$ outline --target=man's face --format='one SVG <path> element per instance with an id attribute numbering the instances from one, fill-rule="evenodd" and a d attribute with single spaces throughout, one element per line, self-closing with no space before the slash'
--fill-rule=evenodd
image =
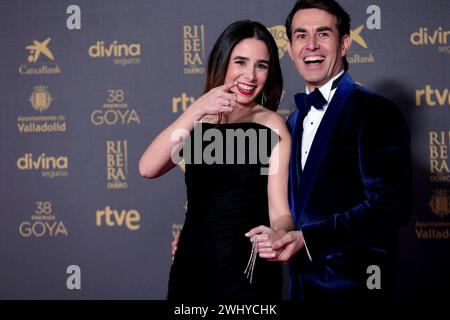
<path id="1" fill-rule="evenodd" d="M 320 87 L 326 83 L 344 68 L 342 56 L 345 56 L 349 49 L 351 41 L 348 35 L 344 35 L 341 40 L 336 25 L 336 17 L 323 10 L 313 8 L 311 9 L 304 9 L 297 11 L 292 20 L 292 39 L 288 46 L 288 52 L 298 71 L 305 80 L 309 90 L 313 90 L 316 87 Z"/>

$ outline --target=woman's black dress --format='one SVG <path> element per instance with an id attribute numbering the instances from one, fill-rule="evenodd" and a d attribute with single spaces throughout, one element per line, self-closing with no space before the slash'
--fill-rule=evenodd
<path id="1" fill-rule="evenodd" d="M 170 272 L 168 299 L 182 301 L 255 300 L 273 300 L 281 299 L 282 281 L 282 268 L 280 263 L 267 261 L 258 257 L 255 264 L 252 282 L 244 274 L 251 252 L 251 242 L 244 234 L 256 226 L 269 224 L 267 185 L 268 177 L 263 171 L 268 168 L 267 161 L 273 148 L 278 141 L 278 135 L 268 127 L 255 123 L 213 124 L 204 123 L 196 126 L 190 136 L 191 145 L 186 144 L 183 151 L 186 161 L 185 181 L 187 188 L 188 207 L 185 222 L 179 239 L 178 248 Z M 202 151 L 202 164 L 195 160 L 194 149 Z M 186 150 L 191 150 L 191 157 L 188 161 Z M 205 159 L 211 163 L 214 158 L 216 163 L 211 164 L 204 163 Z M 208 141 L 199 141 L 199 136 Z M 245 160 L 238 159 L 245 154 Z M 197 148 L 201 143 L 202 149 Z"/>

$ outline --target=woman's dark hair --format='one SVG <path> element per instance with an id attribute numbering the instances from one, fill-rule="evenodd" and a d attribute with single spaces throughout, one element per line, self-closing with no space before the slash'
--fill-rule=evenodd
<path id="1" fill-rule="evenodd" d="M 327 12 L 336 17 L 336 26 L 338 30 L 340 40 L 345 35 L 350 35 L 350 17 L 348 13 L 334 0 L 298 0 L 287 17 L 285 24 L 286 30 L 286 34 L 290 42 L 292 41 L 292 22 L 293 18 L 297 11 L 304 9 L 311 9 L 313 8 L 323 10 Z M 348 70 L 348 63 L 345 56 L 343 58 L 344 66 L 344 70 Z"/>
<path id="2" fill-rule="evenodd" d="M 239 42 L 248 38 L 253 38 L 264 42 L 268 50 L 270 58 L 269 57 L 268 77 L 264 87 L 261 93 L 256 99 L 256 103 L 263 104 L 268 110 L 276 111 L 281 98 L 283 83 L 276 42 L 267 28 L 259 22 L 247 20 L 237 21 L 231 24 L 223 31 L 214 45 L 208 59 L 207 77 L 204 91 L 205 93 L 213 88 L 224 84 L 225 79 L 232 51 Z M 266 100 L 262 103 L 262 96 Z"/>

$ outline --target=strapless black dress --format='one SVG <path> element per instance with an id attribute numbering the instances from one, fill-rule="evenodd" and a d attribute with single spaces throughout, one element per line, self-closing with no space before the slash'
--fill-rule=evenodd
<path id="1" fill-rule="evenodd" d="M 190 136 L 191 145 L 183 150 L 186 157 L 186 150 L 191 150 L 190 160 L 186 159 L 185 181 L 187 188 L 188 207 L 185 222 L 179 238 L 178 248 L 170 272 L 168 291 L 168 299 L 180 301 L 257 300 L 280 300 L 282 292 L 282 267 L 280 263 L 267 261 L 257 257 L 254 269 L 252 284 L 244 273 L 251 253 L 251 243 L 244 234 L 252 228 L 261 225 L 269 226 L 268 199 L 267 190 L 268 176 L 264 173 L 268 167 L 267 159 L 278 140 L 278 135 L 268 127 L 255 123 L 213 124 L 204 123 L 195 127 Z M 202 164 L 192 153 L 202 151 Z M 197 140 L 200 135 L 203 139 Z"/>

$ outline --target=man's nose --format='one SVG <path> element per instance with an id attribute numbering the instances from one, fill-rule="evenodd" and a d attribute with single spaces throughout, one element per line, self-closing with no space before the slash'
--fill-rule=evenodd
<path id="1" fill-rule="evenodd" d="M 310 50 L 314 50 L 318 48 L 318 42 L 315 36 L 310 36 L 312 37 L 308 37 L 307 46 L 308 49 Z"/>

